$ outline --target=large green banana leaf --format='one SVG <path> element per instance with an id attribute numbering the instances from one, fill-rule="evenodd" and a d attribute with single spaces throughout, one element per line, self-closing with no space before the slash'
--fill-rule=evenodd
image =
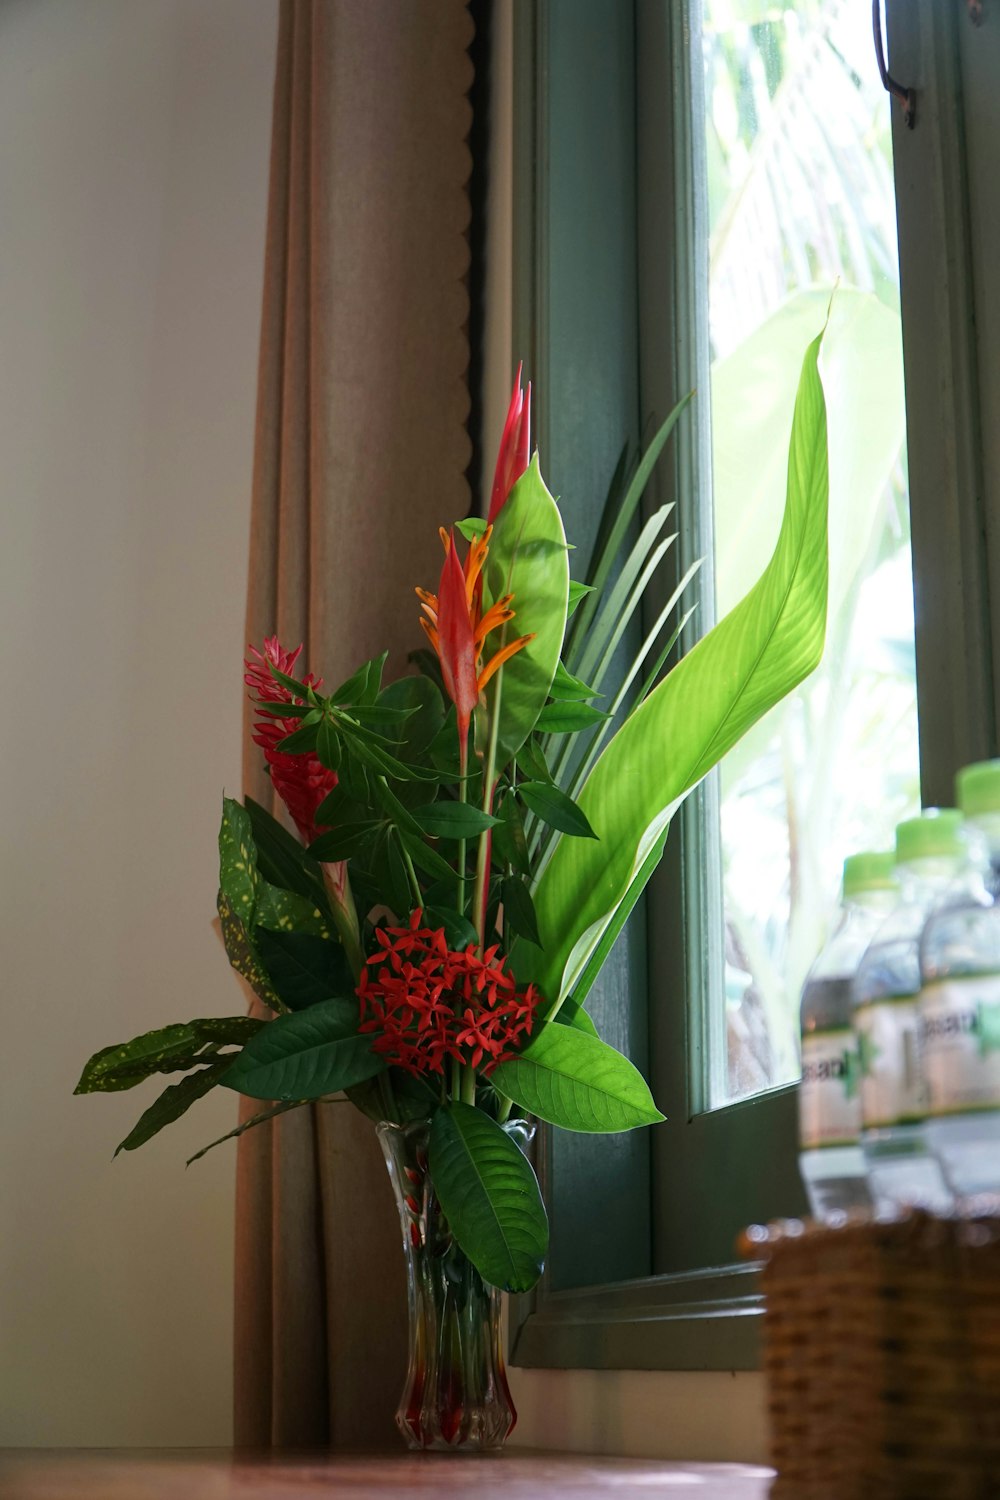
<path id="1" fill-rule="evenodd" d="M 748 595 L 681 660 L 607 745 L 581 792 L 579 803 L 599 837 L 595 840 L 561 839 L 538 881 L 533 895 L 543 947 L 518 954 L 518 974 L 535 981 L 551 1007 L 571 991 L 680 802 L 754 722 L 818 665 L 825 636 L 828 581 L 827 529 L 828 473 L 825 400 L 817 365 L 822 333 L 806 351 L 796 399 L 789 450 L 785 511 L 776 547 L 768 565 Z"/>

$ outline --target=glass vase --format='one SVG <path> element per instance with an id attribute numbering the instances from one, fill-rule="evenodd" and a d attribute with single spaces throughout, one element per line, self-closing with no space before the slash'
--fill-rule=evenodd
<path id="1" fill-rule="evenodd" d="M 454 1240 L 431 1185 L 427 1169 L 429 1124 L 422 1121 L 404 1126 L 382 1121 L 377 1127 L 400 1216 L 408 1282 L 409 1332 L 408 1369 L 395 1421 L 411 1450 L 495 1450 L 501 1448 L 515 1425 L 516 1413 L 505 1372 L 501 1292 L 485 1282 Z M 534 1126 L 519 1120 L 504 1127 L 524 1150 L 534 1132 Z"/>

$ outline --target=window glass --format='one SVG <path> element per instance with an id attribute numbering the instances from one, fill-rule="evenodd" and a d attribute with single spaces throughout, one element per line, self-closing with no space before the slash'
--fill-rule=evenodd
<path id="1" fill-rule="evenodd" d="M 788 432 L 802 354 L 833 304 L 821 364 L 828 404 L 831 494 L 831 592 L 826 654 L 817 673 L 748 735 L 722 765 L 720 792 L 725 925 L 725 1056 L 711 1060 L 709 1100 L 712 1107 L 796 1079 L 799 1071 L 797 1015 L 800 987 L 836 906 L 841 861 L 853 849 L 890 847 L 895 823 L 918 806 L 917 716 L 895 213 L 889 105 L 874 64 L 870 11 L 855 0 L 704 0 L 702 38 L 705 89 L 704 152 L 709 223 L 709 336 L 717 615 L 721 616 L 759 576 L 776 538 L 784 495 Z"/>

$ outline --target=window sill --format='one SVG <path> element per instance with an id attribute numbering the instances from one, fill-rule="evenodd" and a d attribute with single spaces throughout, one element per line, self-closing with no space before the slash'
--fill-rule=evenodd
<path id="1" fill-rule="evenodd" d="M 737 1265 L 683 1274 L 653 1277 L 623 1283 L 551 1293 L 540 1292 L 532 1302 L 521 1298 L 511 1309 L 511 1364 L 523 1367 L 654 1370 L 753 1370 L 759 1368 L 759 1339 L 763 1302 L 757 1267 Z"/>

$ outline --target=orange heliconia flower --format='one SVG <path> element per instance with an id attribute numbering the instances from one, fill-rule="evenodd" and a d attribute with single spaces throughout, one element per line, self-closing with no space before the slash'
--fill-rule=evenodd
<path id="1" fill-rule="evenodd" d="M 464 769 L 469 723 L 480 694 L 497 670 L 535 637 L 530 633 L 502 646 L 483 667 L 482 661 L 485 641 L 490 632 L 514 619 L 511 594 L 503 596 L 483 614 L 480 578 L 488 554 L 491 527 L 471 542 L 464 569 L 459 561 L 453 535 L 441 529 L 445 558 L 437 596 L 417 587 L 423 613 L 420 623 L 438 657 L 446 690 L 456 707 L 461 761 Z"/>

